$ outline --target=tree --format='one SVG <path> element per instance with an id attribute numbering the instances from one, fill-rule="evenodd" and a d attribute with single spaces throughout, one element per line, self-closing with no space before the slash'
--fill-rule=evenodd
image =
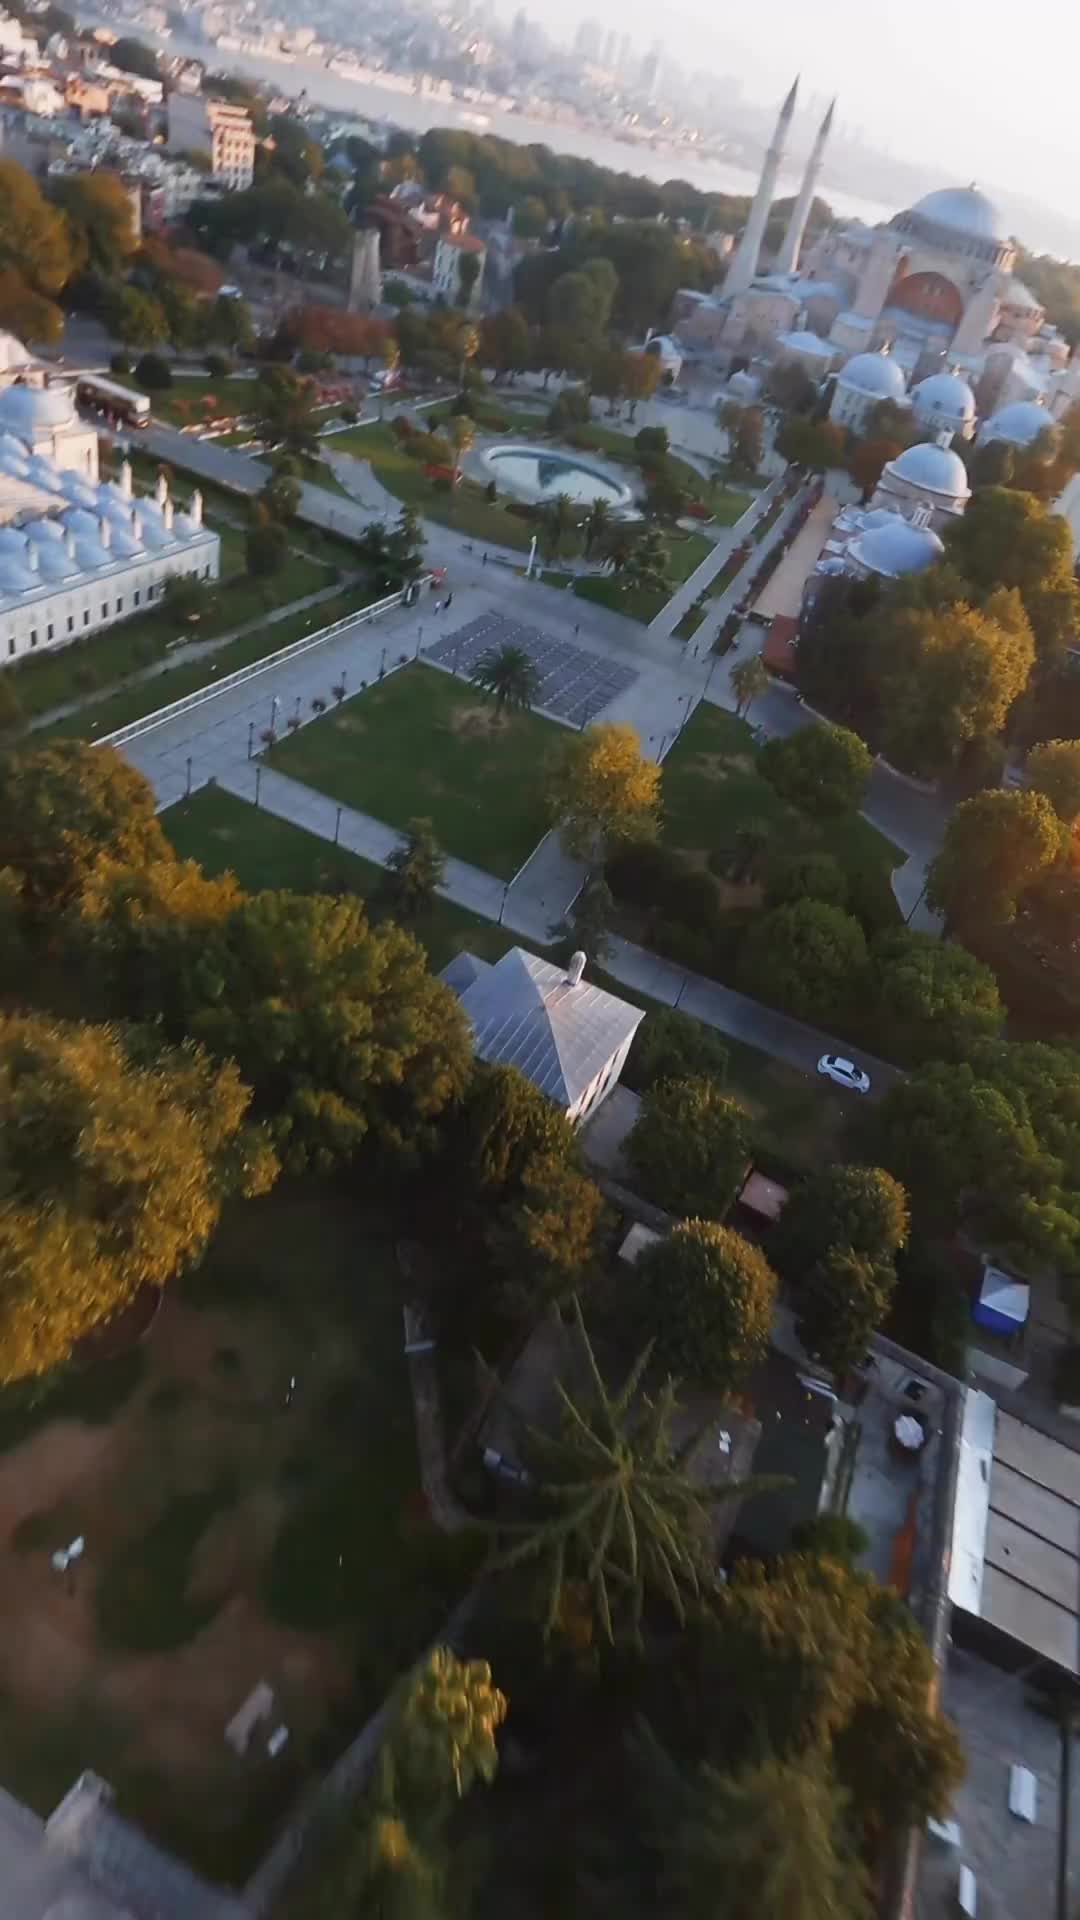
<path id="1" fill-rule="evenodd" d="M 33 177 L 14 161 L 0 158 L 0 270 L 9 270 L 33 292 L 47 296 L 61 292 L 74 267 L 69 228 L 62 212 L 48 203 Z"/>
<path id="2" fill-rule="evenodd" d="M 445 873 L 446 857 L 435 836 L 430 819 L 414 818 L 409 822 L 402 840 L 391 850 L 386 859 L 385 893 L 392 913 L 404 922 L 417 919 L 431 908 Z"/>
<path id="3" fill-rule="evenodd" d="M 957 943 L 905 928 L 883 933 L 872 943 L 871 956 L 879 1014 L 892 1038 L 890 1055 L 914 1062 L 929 1060 L 962 1060 L 979 1040 L 997 1036 L 1005 1019 L 994 972 Z"/>
<path id="4" fill-rule="evenodd" d="M 507 1712 L 507 1699 L 494 1684 L 490 1667 L 485 1660 L 463 1660 L 447 1646 L 435 1647 L 408 1676 L 393 1704 L 389 1746 L 399 1783 L 408 1799 L 435 1800 L 451 1794 L 460 1800 L 479 1780 L 490 1786 L 499 1767 L 495 1735 Z"/>
<path id="5" fill-rule="evenodd" d="M 815 817 L 831 817 L 855 810 L 861 801 L 873 760 L 862 738 L 843 726 L 810 724 L 785 738 L 774 738 L 766 742 L 758 756 L 758 770 L 784 800 Z"/>
<path id="6" fill-rule="evenodd" d="M 669 595 L 671 588 L 670 557 L 667 543 L 658 526 L 650 525 L 634 540 L 620 575 L 620 587 L 623 592 L 635 591 L 640 593 Z"/>
<path id="7" fill-rule="evenodd" d="M 884 466 L 898 457 L 903 450 L 903 442 L 886 438 L 860 439 L 853 448 L 848 461 L 849 470 L 865 501 L 869 500 L 878 484 Z"/>
<path id="8" fill-rule="evenodd" d="M 1063 856 L 1067 836 L 1049 800 L 1040 793 L 1030 791 L 986 790 L 963 802 L 948 821 L 941 850 L 930 867 L 926 898 L 933 909 L 943 912 L 949 928 L 1011 922 L 1015 917 L 1020 897 Z"/>
<path id="9" fill-rule="evenodd" d="M 816 900 L 837 908 L 846 908 L 849 902 L 849 887 L 846 874 L 835 857 L 821 850 L 810 848 L 798 852 L 777 854 L 768 861 L 765 879 L 765 904 L 770 909 L 806 899 Z"/>
<path id="10" fill-rule="evenodd" d="M 812 473 L 821 473 L 844 466 L 847 458 L 846 435 L 834 422 L 790 415 L 781 423 L 775 439 L 776 450 L 787 460 Z"/>
<path id="11" fill-rule="evenodd" d="M 85 889 L 97 865 L 106 859 L 139 868 L 172 859 L 171 849 L 158 821 L 154 791 L 146 779 L 112 748 L 92 746 L 80 741 L 58 741 L 45 747 L 8 753 L 0 759 L 0 865 L 17 873 L 25 898 L 38 911 L 52 914 L 65 907 Z"/>
<path id="12" fill-rule="evenodd" d="M 253 399 L 254 431 L 267 448 L 281 447 L 297 456 L 315 453 L 318 444 L 314 408 L 315 390 L 312 380 L 281 364 L 263 367 L 254 386 Z"/>
<path id="13" fill-rule="evenodd" d="M 157 299 L 133 286 L 123 284 L 108 301 L 106 309 L 106 322 L 111 333 L 127 347 L 145 348 L 164 343 L 168 338 L 168 325 L 163 307 Z"/>
<path id="14" fill-rule="evenodd" d="M 665 1080 L 645 1093 L 641 1109 L 624 1149 L 648 1199 L 672 1213 L 722 1220 L 728 1213 L 744 1181 L 749 1165 L 749 1134 L 747 1113 L 737 1101 L 723 1093 L 716 1081 L 705 1076 Z"/>
<path id="15" fill-rule="evenodd" d="M 285 544 L 280 527 L 271 520 L 260 519 L 248 527 L 245 534 L 245 568 L 252 579 L 268 579 L 280 570 L 286 557 Z"/>
<path id="16" fill-rule="evenodd" d="M 603 1196 L 593 1180 L 560 1151 L 550 1154 L 533 1154 L 521 1174 L 520 1199 L 502 1208 L 486 1234 L 487 1245 L 501 1269 L 500 1306 L 517 1317 L 534 1319 L 540 1310 L 581 1290 L 599 1255 L 601 1236 L 609 1221 Z"/>
<path id="17" fill-rule="evenodd" d="M 798 1287 L 804 1274 L 834 1248 L 845 1248 L 875 1264 L 889 1264 L 907 1242 L 909 1223 L 907 1196 L 898 1181 L 881 1167 L 858 1165 L 834 1165 L 799 1182 L 792 1190 L 771 1240 L 771 1253 L 783 1278 Z"/>
<path id="18" fill-rule="evenodd" d="M 893 1267 L 875 1262 L 845 1246 L 833 1246 L 804 1274 L 799 1288 L 796 1332 L 805 1350 L 842 1379 L 864 1359 L 870 1340 L 887 1314 L 896 1278 Z"/>
<path id="19" fill-rule="evenodd" d="M 545 1636 L 557 1627 L 569 1582 L 587 1592 L 605 1639 L 639 1639 L 646 1600 L 655 1595 L 683 1620 L 687 1601 L 711 1586 L 707 1527 L 709 1506 L 746 1491 L 736 1484 L 704 1489 L 686 1468 L 699 1433 L 676 1448 L 671 1431 L 679 1407 L 670 1380 L 652 1401 L 641 1388 L 651 1351 L 645 1349 L 616 1393 L 606 1387 L 576 1302 L 574 1323 L 587 1385 L 574 1397 L 556 1380 L 562 1418 L 558 1435 L 527 1427 L 522 1449 L 535 1490 L 536 1515 L 506 1532 L 520 1536 L 495 1562 L 505 1569 L 539 1560 L 546 1576 Z"/>
<path id="20" fill-rule="evenodd" d="M 24 341 L 54 346 L 63 338 L 64 318 L 62 309 L 52 301 L 35 291 L 13 267 L 0 267 L 0 309 L 7 328 Z"/>
<path id="21" fill-rule="evenodd" d="M 634 422 L 637 405 L 652 398 L 659 384 L 662 370 L 658 356 L 642 352 L 630 351 L 623 356 L 622 386 L 627 405 L 629 421 Z"/>
<path id="22" fill-rule="evenodd" d="M 1041 666 L 1048 666 L 1059 660 L 1077 628 L 1080 593 L 1073 577 L 1072 547 L 1067 523 L 1031 494 L 1003 486 L 983 486 L 976 491 L 966 512 L 948 528 L 947 555 L 979 594 L 985 596 L 1002 587 L 1018 589 L 1034 634 Z"/>
<path id="23" fill-rule="evenodd" d="M 453 458 L 452 477 L 455 485 L 459 477 L 461 462 L 464 455 L 473 446 L 475 439 L 475 427 L 470 419 L 463 415 L 455 415 L 448 424 L 448 431 L 453 450 Z"/>
<path id="24" fill-rule="evenodd" d="M 105 171 L 58 175 L 51 183 L 51 197 L 65 212 L 84 259 L 94 269 L 106 275 L 116 275 L 137 250 L 139 242 L 129 191 L 117 176 Z"/>
<path id="25" fill-rule="evenodd" d="M 755 406 L 749 406 L 741 409 L 730 440 L 729 460 L 732 471 L 751 479 L 758 473 L 764 453 L 764 419 L 761 409 Z"/>
<path id="26" fill-rule="evenodd" d="M 481 365 L 492 368 L 497 377 L 510 378 L 528 368 L 530 353 L 530 340 L 528 323 L 518 307 L 509 307 L 484 316 L 480 323 L 478 357 Z"/>
<path id="27" fill-rule="evenodd" d="M 301 501 L 301 484 L 296 472 L 296 463 L 292 456 L 282 455 L 273 460 L 271 474 L 258 495 L 257 500 L 267 519 L 278 524 L 281 528 L 289 526 L 295 518 Z M 280 532 L 276 537 L 282 545 Z"/>
<path id="28" fill-rule="evenodd" d="M 754 701 L 769 689 L 770 677 L 761 654 L 757 653 L 735 662 L 730 674 L 730 683 L 737 700 L 736 713 L 739 718 L 746 717 Z"/>
<path id="29" fill-rule="evenodd" d="M 590 558 L 597 547 L 602 547 L 612 524 L 612 510 L 609 502 L 599 496 L 591 501 L 584 521 L 585 551 L 586 558 Z"/>
<path id="30" fill-rule="evenodd" d="M 423 524 L 415 507 L 407 504 L 401 508 L 396 525 L 387 542 L 387 552 L 390 562 L 398 572 L 403 582 L 414 577 L 420 569 L 424 550 L 424 537 Z"/>
<path id="31" fill-rule="evenodd" d="M 616 912 L 614 897 L 604 875 L 595 873 L 587 877 L 564 919 L 552 928 L 552 936 L 583 952 L 594 961 L 603 962 L 610 945 L 612 924 Z"/>
<path id="32" fill-rule="evenodd" d="M 493 698 L 497 716 L 502 716 L 513 711 L 527 711 L 536 701 L 539 688 L 539 676 L 531 655 L 522 647 L 508 643 L 485 652 L 476 663 L 470 675 L 472 680 Z"/>
<path id="33" fill-rule="evenodd" d="M 710 1219 L 687 1219 L 677 1224 L 670 1234 L 645 1250 L 636 1264 L 626 1303 L 628 1316 L 641 1329 L 654 1331 L 654 1358 L 662 1368 L 706 1385 L 721 1397 L 736 1391 L 766 1351 L 776 1293 L 776 1276 L 762 1252 L 742 1236 Z"/>
<path id="34" fill-rule="evenodd" d="M 744 990 L 808 1022 L 827 1023 L 857 1004 L 865 985 L 867 965 L 866 941 L 859 923 L 840 909 L 815 900 L 805 899 L 760 915 L 750 926 L 738 953 L 738 977 Z"/>
<path id="35" fill-rule="evenodd" d="M 1034 638 L 1018 594 L 1007 591 L 991 595 L 982 611 L 961 604 L 898 610 L 887 623 L 880 655 L 879 694 L 882 706 L 885 751 L 895 763 L 916 773 L 934 775 L 954 764 L 963 748 L 971 742 L 1001 732 L 1009 712 L 1026 687 L 1035 660 Z"/>
<path id="36" fill-rule="evenodd" d="M 649 1014 L 639 1028 L 631 1054 L 626 1077 L 633 1088 L 642 1094 L 664 1080 L 680 1080 L 693 1077 L 708 1078 L 722 1087 L 726 1081 L 729 1058 L 728 1047 L 715 1031 L 675 1008 L 660 1008 Z"/>
<path id="37" fill-rule="evenodd" d="M 534 1159 L 554 1159 L 568 1165 L 576 1154 L 576 1133 L 565 1115 L 517 1068 L 477 1063 L 462 1096 L 448 1115 L 442 1136 L 450 1183 L 458 1200 L 473 1200 L 486 1215 L 501 1198 L 519 1199 L 526 1171 Z"/>
<path id="38" fill-rule="evenodd" d="M 707 1764 L 683 1790 L 681 1809 L 661 1842 L 666 1863 L 663 1884 L 673 1903 L 669 1910 L 690 1920 L 869 1920 L 873 1911 L 868 1874 L 856 1858 L 845 1824 L 847 1800 L 816 1755 L 783 1760 L 768 1754 L 731 1774 Z"/>
<path id="39" fill-rule="evenodd" d="M 664 461 L 649 471 L 646 492 L 646 510 L 650 518 L 674 523 L 684 511 L 687 503 L 687 494 L 670 462 Z"/>
<path id="40" fill-rule="evenodd" d="M 608 723 L 591 727 L 567 739 L 552 763 L 547 790 L 548 813 L 570 853 L 593 863 L 599 860 L 620 841 L 652 839 L 658 830 L 660 766 L 643 756 L 638 732 L 624 723 Z"/>
<path id="41" fill-rule="evenodd" d="M 551 559 L 557 558 L 576 544 L 578 528 L 578 509 L 567 493 L 559 492 L 551 500 L 544 515 L 541 537 L 547 557 Z"/>
<path id="42" fill-rule="evenodd" d="M 168 1051 L 135 1032 L 49 1021 L 32 1015 L 0 1019 L 0 1091 L 6 1120 L 0 1145 L 0 1179 L 6 1199 L 0 1224 L 0 1377 L 6 1380 L 42 1373 L 66 1361 L 79 1338 L 123 1308 L 143 1286 L 161 1287 L 202 1255 L 229 1193 L 260 1194 L 271 1184 L 277 1166 L 261 1131 L 246 1124 L 250 1095 L 233 1064 L 215 1065 L 196 1047 Z"/>
<path id="43" fill-rule="evenodd" d="M 109 49 L 110 63 L 124 71 L 148 80 L 157 80 L 160 76 L 158 59 L 154 50 L 141 41 L 134 38 L 122 36 L 113 42 Z"/>
<path id="44" fill-rule="evenodd" d="M 1055 739 L 1044 742 L 1031 750 L 1026 768 L 1029 787 L 1047 797 L 1060 820 L 1071 829 L 1080 815 L 1080 740 Z"/>

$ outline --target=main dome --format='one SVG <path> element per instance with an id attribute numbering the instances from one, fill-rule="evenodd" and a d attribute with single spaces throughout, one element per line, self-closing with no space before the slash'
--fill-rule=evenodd
<path id="1" fill-rule="evenodd" d="M 996 205 L 983 193 L 973 185 L 966 188 L 948 188 L 936 190 L 922 197 L 910 210 L 912 215 L 929 224 L 947 228 L 961 234 L 984 241 L 998 242 L 1004 238 L 1004 219 Z"/>

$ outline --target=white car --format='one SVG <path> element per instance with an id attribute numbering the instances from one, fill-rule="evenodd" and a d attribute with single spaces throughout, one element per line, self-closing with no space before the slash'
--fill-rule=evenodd
<path id="1" fill-rule="evenodd" d="M 850 1060 L 833 1054 L 826 1054 L 818 1060 L 817 1071 L 844 1089 L 865 1095 L 870 1092 L 871 1083 L 869 1075 Z"/>

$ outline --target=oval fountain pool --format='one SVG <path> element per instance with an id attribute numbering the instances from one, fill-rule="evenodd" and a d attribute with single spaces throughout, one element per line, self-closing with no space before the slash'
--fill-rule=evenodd
<path id="1" fill-rule="evenodd" d="M 564 493 L 576 504 L 587 505 L 600 498 L 613 507 L 625 510 L 633 506 L 633 493 L 611 471 L 571 453 L 545 447 L 522 445 L 495 445 L 485 451 L 483 461 L 490 478 L 507 491 L 524 500 L 542 504 Z"/>

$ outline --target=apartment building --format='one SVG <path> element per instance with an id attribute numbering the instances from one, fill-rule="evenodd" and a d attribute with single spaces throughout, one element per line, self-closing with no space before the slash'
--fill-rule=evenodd
<path id="1" fill-rule="evenodd" d="M 223 100 L 173 92 L 168 95 L 168 150 L 172 153 L 203 153 L 209 156 L 211 177 L 227 190 L 245 190 L 253 183 L 255 140 L 250 117 L 245 109 Z"/>

